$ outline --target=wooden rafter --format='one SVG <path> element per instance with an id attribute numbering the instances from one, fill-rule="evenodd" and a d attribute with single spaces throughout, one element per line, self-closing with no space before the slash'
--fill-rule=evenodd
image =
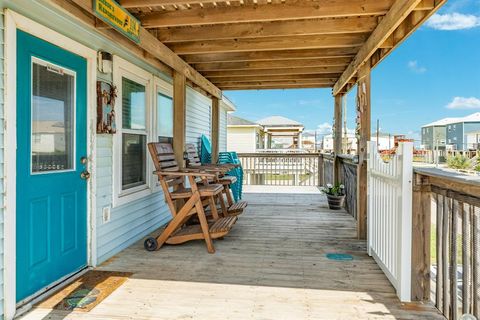
<path id="1" fill-rule="evenodd" d="M 201 25 L 210 24 L 240 23 L 245 22 L 268 21 L 340 17 L 359 16 L 384 15 L 392 5 L 395 0 L 344 0 L 340 1 L 322 0 L 314 1 L 299 0 L 295 1 L 276 4 L 229 7 L 231 6 L 210 8 L 207 11 L 201 8 L 186 10 L 155 12 L 141 16 L 142 25 L 148 28 Z"/>
<path id="2" fill-rule="evenodd" d="M 334 81 L 324 81 L 312 79 L 310 80 L 294 80 L 272 81 L 264 81 L 242 82 L 236 82 L 222 81 L 215 84 L 220 87 L 231 86 L 261 86 L 282 85 L 295 85 L 295 84 L 299 85 L 304 84 L 313 85 L 317 84 L 322 85 L 332 86 L 334 83 Z"/>
<path id="3" fill-rule="evenodd" d="M 299 49 L 337 48 L 348 47 L 354 47 L 362 45 L 368 37 L 368 34 L 360 33 L 356 34 L 314 35 L 304 36 L 274 37 L 262 38 L 253 38 L 233 40 L 215 40 L 194 42 L 172 43 L 168 46 L 176 53 L 181 55 L 222 52 L 240 52 L 257 51 L 280 50 L 284 50 L 292 48 Z"/>
<path id="4" fill-rule="evenodd" d="M 220 88 L 223 90 L 257 90 L 278 89 L 292 89 L 317 88 L 328 88 L 332 87 L 330 85 L 312 84 L 300 84 L 288 85 L 282 84 L 284 85 L 259 86 L 227 86 Z"/>
<path id="5" fill-rule="evenodd" d="M 320 58 L 310 59 L 288 60 L 257 61 L 224 62 L 219 62 L 198 64 L 192 65 L 198 72 L 207 71 L 236 70 L 251 69 L 270 69 L 277 68 L 282 69 L 282 68 L 305 67 L 323 67 L 342 66 L 346 67 L 350 62 L 352 58 L 344 57 L 339 58 Z"/>
<path id="6" fill-rule="evenodd" d="M 342 73 L 344 69 L 343 67 L 314 67 L 310 68 L 291 68 L 275 69 L 267 70 L 269 69 L 253 70 L 234 70 L 226 72 L 222 71 L 209 71 L 203 72 L 203 75 L 208 78 L 238 76 L 268 75 L 280 75 L 303 74 L 326 74 L 334 77 Z"/>
<path id="7" fill-rule="evenodd" d="M 189 27 L 167 28 L 161 28 L 157 30 L 158 39 L 165 43 L 195 41 L 250 38 L 256 38 L 278 36 L 296 36 L 326 34 L 361 33 L 372 32 L 378 23 L 378 17 L 372 16 L 326 19 L 299 20 L 283 21 L 259 22 L 224 25 L 212 25 Z"/>
<path id="8" fill-rule="evenodd" d="M 120 4 L 125 8 L 138 8 L 153 7 L 157 7 L 169 5 L 182 5 L 187 3 L 190 4 L 202 4 L 218 2 L 215 0 L 187 0 L 189 1 L 181 0 L 120 0 Z"/>
<path id="9" fill-rule="evenodd" d="M 416 9 L 420 11 L 427 10 L 431 10 L 433 4 L 433 8 L 437 8 L 446 1 L 424 0 L 403 0 L 401 1 L 396 1 L 386 15 L 381 21 L 365 43 L 360 49 L 355 57 L 336 83 L 333 89 L 333 94 L 335 95 L 344 90 L 344 88 L 349 81 L 367 61 L 369 61 L 379 49 L 381 50 L 382 46 L 409 15 Z M 393 49 L 394 45 L 392 45 L 387 47 L 384 51 L 389 52 Z M 416 26 L 408 28 L 413 31 Z M 433 10 L 428 12 L 433 15 Z"/>
<path id="10" fill-rule="evenodd" d="M 280 60 L 301 59 L 322 58 L 339 57 L 353 57 L 358 51 L 359 47 L 349 47 L 345 48 L 328 48 L 318 49 L 296 50 L 268 51 L 246 52 L 220 53 L 211 53 L 195 55 L 187 55 L 183 57 L 185 61 L 191 64 L 200 63 L 223 62 L 254 61 L 265 61 Z"/>
<path id="11" fill-rule="evenodd" d="M 294 74 L 292 75 L 272 75 L 266 76 L 268 75 L 246 76 L 227 76 L 219 78 L 213 78 L 210 80 L 214 83 L 223 82 L 244 82 L 267 81 L 278 81 L 299 80 L 297 81 L 304 80 L 311 80 L 329 82 L 334 82 L 338 79 L 330 75 L 318 74 Z"/>

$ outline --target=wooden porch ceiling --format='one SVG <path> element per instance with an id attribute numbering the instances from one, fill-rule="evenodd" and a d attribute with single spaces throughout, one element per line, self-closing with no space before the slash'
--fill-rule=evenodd
<path id="1" fill-rule="evenodd" d="M 335 94 L 348 90 L 355 82 L 358 69 L 366 63 L 375 66 L 447 0 L 229 0 L 121 0 L 120 4 L 141 20 L 142 26 L 217 87 L 224 90 L 291 88 L 332 87 Z"/>

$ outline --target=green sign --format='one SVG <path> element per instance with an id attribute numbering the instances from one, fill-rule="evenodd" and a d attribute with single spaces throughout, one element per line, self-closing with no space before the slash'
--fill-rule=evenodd
<path id="1" fill-rule="evenodd" d="M 116 1 L 112 0 L 93 0 L 93 6 L 95 15 L 105 22 L 110 25 L 130 39 L 138 43 L 140 40 L 140 21 L 133 16 L 125 9 L 119 5 Z"/>

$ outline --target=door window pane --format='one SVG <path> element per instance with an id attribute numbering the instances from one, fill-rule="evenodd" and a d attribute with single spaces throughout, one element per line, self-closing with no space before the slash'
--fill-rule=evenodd
<path id="1" fill-rule="evenodd" d="M 124 133 L 122 136 L 122 190 L 126 190 L 132 188 L 146 184 L 146 136 L 144 135 Z"/>
<path id="2" fill-rule="evenodd" d="M 31 115 L 32 119 L 31 130 L 31 162 L 32 172 L 35 173 L 73 169 L 74 149 L 75 80 L 74 74 L 60 68 L 35 61 L 32 65 L 32 88 Z"/>
<path id="3" fill-rule="evenodd" d="M 146 130 L 146 87 L 131 80 L 126 78 L 122 78 L 122 125 L 124 129 Z"/>
<path id="4" fill-rule="evenodd" d="M 165 138 L 173 138 L 173 116 L 174 118 L 173 109 L 173 99 L 158 92 L 157 97 L 157 130 L 159 138 L 159 141 Z"/>

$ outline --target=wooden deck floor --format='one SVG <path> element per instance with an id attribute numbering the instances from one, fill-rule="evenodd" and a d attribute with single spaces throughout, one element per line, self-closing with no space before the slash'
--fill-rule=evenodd
<path id="1" fill-rule="evenodd" d="M 70 313 L 41 309 L 32 310 L 24 319 L 206 319 L 364 319 L 444 319 L 431 306 L 414 304 L 404 305 L 399 303 L 392 287 L 375 262 L 367 255 L 365 242 L 355 240 L 355 222 L 347 213 L 328 211 L 323 197 L 313 192 L 306 194 L 293 194 L 284 192 L 275 194 L 251 193 L 244 196 L 251 203 L 232 231 L 224 240 L 215 241 L 217 253 L 213 255 L 207 253 L 203 241 L 177 246 L 168 246 L 154 253 L 145 252 L 140 242 L 122 252 L 98 268 L 104 270 L 129 271 L 134 273 L 133 277 L 89 313 Z M 332 261 L 325 258 L 325 253 L 347 253 L 355 256 L 353 261 Z"/>

